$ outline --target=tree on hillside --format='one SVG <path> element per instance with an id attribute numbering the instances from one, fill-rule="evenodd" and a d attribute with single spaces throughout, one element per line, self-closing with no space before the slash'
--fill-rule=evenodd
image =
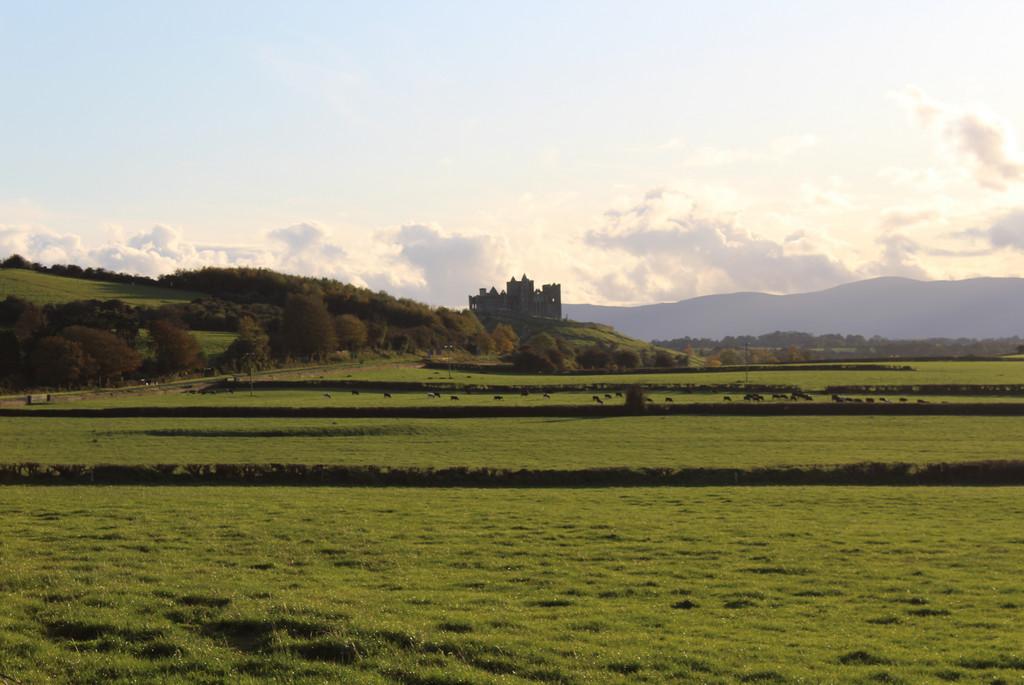
<path id="1" fill-rule="evenodd" d="M 14 331 L 19 341 L 24 342 L 29 340 L 46 325 L 46 320 L 43 311 L 33 303 L 26 303 L 14 326 Z"/>
<path id="2" fill-rule="evenodd" d="M 368 338 L 367 326 L 357 317 L 351 314 L 344 314 L 334 318 L 334 328 L 339 348 L 345 349 L 354 354 L 366 346 Z"/>
<path id="3" fill-rule="evenodd" d="M 15 374 L 19 371 L 21 364 L 21 346 L 16 336 L 13 331 L 5 330 L 0 330 L 0 379 L 6 378 Z"/>
<path id="4" fill-rule="evenodd" d="M 157 368 L 163 373 L 171 373 L 194 370 L 203 367 L 206 361 L 199 342 L 189 331 L 166 319 L 159 319 L 150 323 L 149 330 L 154 349 Z"/>
<path id="5" fill-rule="evenodd" d="M 591 345 L 577 354 L 576 360 L 580 367 L 586 369 L 607 369 L 611 363 L 611 355 L 609 351 L 600 345 Z"/>
<path id="6" fill-rule="evenodd" d="M 737 351 L 731 348 L 727 348 L 720 351 L 718 355 L 718 358 L 721 365 L 738 365 L 744 363 L 743 356 Z"/>
<path id="7" fill-rule="evenodd" d="M 81 379 L 105 382 L 122 376 L 138 369 L 142 363 L 141 355 L 115 334 L 105 331 L 83 326 L 70 326 L 61 331 L 61 337 L 73 341 L 81 347 L 87 362 L 82 370 Z"/>
<path id="8" fill-rule="evenodd" d="M 0 265 L 0 268 L 13 268 L 30 269 L 33 265 L 18 254 L 13 254 L 5 259 Z"/>
<path id="9" fill-rule="evenodd" d="M 283 319 L 283 338 L 286 352 L 295 358 L 322 360 L 337 349 L 337 341 L 333 321 L 323 301 L 319 296 L 300 294 L 290 294 L 286 301 Z"/>
<path id="10" fill-rule="evenodd" d="M 469 347 L 476 355 L 490 355 L 496 352 L 497 347 L 492 336 L 485 331 L 481 331 L 472 337 Z"/>
<path id="11" fill-rule="evenodd" d="M 222 357 L 223 363 L 239 371 L 264 368 L 270 365 L 271 355 L 269 337 L 255 320 L 246 317 L 239 320 L 238 336 L 225 351 Z"/>
<path id="12" fill-rule="evenodd" d="M 654 355 L 654 366 L 659 367 L 674 367 L 676 364 L 677 356 L 666 350 L 658 349 Z"/>
<path id="13" fill-rule="evenodd" d="M 615 351 L 612 357 L 616 366 L 621 369 L 633 369 L 639 367 L 641 362 L 640 356 L 635 350 L 624 348 Z"/>
<path id="14" fill-rule="evenodd" d="M 57 387 L 68 386 L 78 382 L 90 362 L 79 344 L 66 338 L 57 336 L 47 336 L 37 341 L 30 355 L 29 364 L 32 377 L 37 384 L 48 387 Z"/>
<path id="15" fill-rule="evenodd" d="M 513 352 L 517 347 L 519 342 L 519 338 L 515 331 L 509 324 L 499 323 L 491 333 L 493 339 L 496 347 L 496 351 L 499 355 Z"/>
<path id="16" fill-rule="evenodd" d="M 533 336 L 522 344 L 513 361 L 516 368 L 526 371 L 548 372 L 564 370 L 572 364 L 571 350 L 565 340 L 557 339 L 547 333 L 542 332 Z"/>
<path id="17" fill-rule="evenodd" d="M 86 300 L 47 306 L 44 310 L 48 331 L 61 331 L 72 326 L 83 326 L 113 333 L 133 347 L 137 341 L 140 325 L 140 313 L 138 309 L 119 300 L 98 301 L 94 300 Z"/>

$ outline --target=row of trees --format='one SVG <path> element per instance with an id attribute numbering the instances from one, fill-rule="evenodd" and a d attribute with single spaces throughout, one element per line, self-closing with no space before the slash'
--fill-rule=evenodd
<path id="1" fill-rule="evenodd" d="M 657 345 L 682 351 L 698 350 L 701 355 L 725 365 L 744 363 L 748 347 L 752 363 L 770 363 L 824 359 L 899 357 L 999 356 L 1012 353 L 1024 346 L 1024 338 L 1014 337 L 997 339 L 939 338 L 912 340 L 896 340 L 873 336 L 831 334 L 817 335 L 799 332 L 776 332 L 756 336 L 728 336 L 721 339 L 695 338 L 680 338 L 664 341 L 654 341 Z"/>
<path id="2" fill-rule="evenodd" d="M 115 326 L 109 321 L 97 324 L 97 315 L 118 308 L 53 306 L 45 308 L 8 297 L 0 309 L 0 375 L 0 384 L 13 387 L 35 386 L 57 388 L 110 384 L 136 373 L 155 375 L 191 371 L 205 366 L 205 358 L 195 337 L 174 320 L 152 319 L 143 330 L 137 325 L 128 327 L 119 317 Z M 82 315 L 77 319 L 72 315 L 76 312 Z M 142 330 L 147 331 L 143 341 Z"/>

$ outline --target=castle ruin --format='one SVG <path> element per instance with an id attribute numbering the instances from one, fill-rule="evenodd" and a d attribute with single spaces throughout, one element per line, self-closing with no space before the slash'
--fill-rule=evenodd
<path id="1" fill-rule="evenodd" d="M 498 313 L 510 313 L 539 317 L 560 319 L 562 315 L 560 284 L 545 284 L 538 291 L 534 286 L 534 282 L 524 274 L 520 281 L 514 277 L 507 282 L 506 290 L 499 292 L 492 286 L 489 290 L 480 287 L 479 294 L 469 296 L 469 309 L 477 314 Z"/>

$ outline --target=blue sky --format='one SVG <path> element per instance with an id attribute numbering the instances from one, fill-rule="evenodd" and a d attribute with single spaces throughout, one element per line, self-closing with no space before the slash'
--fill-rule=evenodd
<path id="1" fill-rule="evenodd" d="M 736 290 L 801 291 L 879 274 L 939 278 L 1018 274 L 1024 264 L 1024 164 L 1015 133 L 1024 125 L 1024 96 L 1015 75 L 1024 61 L 1022 3 L 728 3 L 127 3 L 40 3 L 0 8 L 0 153 L 0 253 L 18 251 L 43 261 L 77 261 L 148 274 L 207 263 L 253 263 L 349 280 L 445 304 L 464 304 L 462 294 L 520 272 L 563 284 L 566 300 L 608 303 L 647 302 Z"/>

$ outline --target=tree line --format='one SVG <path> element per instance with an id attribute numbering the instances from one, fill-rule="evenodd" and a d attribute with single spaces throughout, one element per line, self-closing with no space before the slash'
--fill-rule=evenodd
<path id="1" fill-rule="evenodd" d="M 653 341 L 656 345 L 705 357 L 722 365 L 740 364 L 749 363 L 756 364 L 814 360 L 901 357 L 957 357 L 970 356 L 987 357 L 1024 352 L 1024 338 L 1018 337 L 996 339 L 936 338 L 913 340 L 897 340 L 874 336 L 832 334 L 814 335 L 809 333 L 778 331 L 758 336 L 729 336 L 719 339 L 685 337 L 661 341 Z"/>
<path id="2" fill-rule="evenodd" d="M 79 276 L 87 272 L 99 280 L 134 282 L 205 294 L 194 301 L 153 307 L 133 306 L 119 300 L 88 300 L 42 306 L 11 296 L 0 302 L 0 387 L 18 389 L 27 387 L 70 388 L 113 385 L 128 379 L 162 378 L 204 370 L 210 365 L 193 330 L 236 332 L 236 339 L 216 361 L 217 370 L 236 373 L 264 369 L 291 362 L 322 362 L 354 358 L 365 353 L 458 353 L 496 357 L 526 371 L 549 372 L 579 369 L 602 370 L 684 365 L 687 357 L 662 349 L 632 349 L 603 344 L 579 345 L 543 332 L 521 341 L 514 327 L 502 322 L 488 330 L 473 313 L 428 305 L 328 279 L 294 276 L 256 268 L 202 268 L 147 280 L 64 264 L 45 268 L 15 256 L 1 262 L 7 268 L 27 268 L 60 275 Z"/>

